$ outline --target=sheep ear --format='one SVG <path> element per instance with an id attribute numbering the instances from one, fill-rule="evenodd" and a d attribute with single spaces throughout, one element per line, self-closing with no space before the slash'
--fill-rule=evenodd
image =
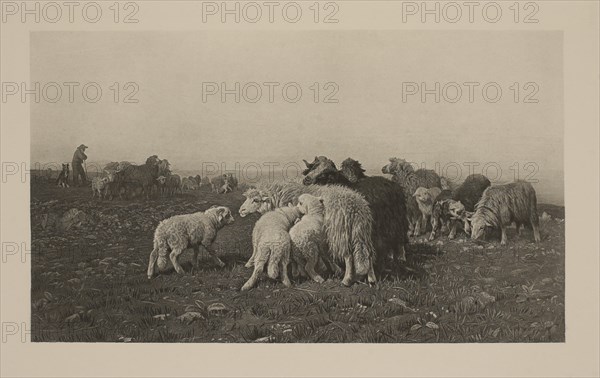
<path id="1" fill-rule="evenodd" d="M 323 204 L 324 203 L 324 199 L 321 197 L 319 197 L 319 201 Z"/>
<path id="2" fill-rule="evenodd" d="M 262 202 L 270 202 L 270 201 L 269 197 L 265 196 L 264 196 L 261 198 Z"/>
<path id="3" fill-rule="evenodd" d="M 310 169 L 311 165 L 310 162 L 309 164 L 307 160 L 303 159 L 302 159 L 308 169 L 309 167 Z"/>

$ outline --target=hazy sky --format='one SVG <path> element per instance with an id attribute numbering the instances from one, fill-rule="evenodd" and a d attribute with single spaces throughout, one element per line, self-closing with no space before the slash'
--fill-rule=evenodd
<path id="1" fill-rule="evenodd" d="M 98 82 L 104 93 L 99 103 L 85 103 L 78 86 L 73 103 L 69 103 L 65 86 L 62 99 L 56 103 L 42 101 L 31 106 L 32 162 L 69 161 L 76 146 L 85 142 L 90 161 L 132 160 L 140 162 L 153 153 L 168 159 L 177 169 L 197 169 L 202 162 L 294 161 L 324 154 L 338 162 L 351 155 L 373 170 L 382 166 L 393 155 L 432 165 L 436 162 L 498 162 L 505 170 L 514 163 L 536 162 L 541 177 L 559 182 L 562 193 L 563 141 L 563 95 L 562 32 L 481 31 L 277 31 L 197 31 L 191 32 L 35 32 L 31 34 L 31 80 L 43 82 Z M 223 104 L 217 94 L 203 103 L 203 82 L 226 82 L 229 89 L 237 82 L 278 82 L 273 103 L 268 103 L 268 87 L 263 85 L 262 99 L 256 103 L 236 102 L 231 94 Z M 425 82 L 428 88 L 452 82 L 461 83 L 462 97 L 458 103 L 436 102 L 431 94 L 423 104 L 418 94 L 402 100 L 402 82 Z M 137 104 L 114 103 L 111 84 L 138 83 Z M 280 89 L 287 82 L 297 82 L 304 92 L 298 103 L 286 103 Z M 496 81 L 504 93 L 497 103 L 487 103 L 482 96 L 482 86 Z M 338 104 L 321 102 L 328 91 L 321 86 L 332 81 L 339 85 Z M 534 87 L 522 88 L 528 81 L 538 84 L 537 103 L 523 103 L 523 99 Z M 469 103 L 468 88 L 463 82 L 478 82 L 473 103 Z M 310 85 L 320 83 L 321 101 L 315 105 Z M 521 83 L 519 103 L 514 103 L 514 91 L 508 88 L 516 82 Z M 121 96 L 129 92 L 121 88 Z"/>

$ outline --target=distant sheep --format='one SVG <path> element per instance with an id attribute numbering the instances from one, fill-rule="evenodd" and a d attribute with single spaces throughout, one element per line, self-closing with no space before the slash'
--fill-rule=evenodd
<path id="1" fill-rule="evenodd" d="M 323 283 L 324 279 L 314 270 L 321 256 L 326 256 L 326 242 L 324 228 L 324 220 L 325 208 L 323 199 L 309 194 L 303 194 L 299 196 L 297 206 L 302 216 L 299 222 L 294 225 L 289 232 L 292 244 L 292 258 L 297 263 L 299 271 L 304 274 L 305 273 L 317 283 Z"/>
<path id="2" fill-rule="evenodd" d="M 414 231 L 417 222 L 421 221 L 422 217 L 415 198 L 412 195 L 418 187 L 424 187 L 428 189 L 435 187 L 442 188 L 442 184 L 441 179 L 435 171 L 422 168 L 415 171 L 412 165 L 404 159 L 394 158 L 389 158 L 390 163 L 382 167 L 382 173 L 392 175 L 392 181 L 396 182 L 404 188 L 405 197 L 407 198 L 407 211 L 408 215 L 409 229 L 414 235 Z"/>
<path id="3" fill-rule="evenodd" d="M 375 255 L 371 237 L 373 222 L 369 206 L 365 199 L 359 194 L 350 189 L 338 186 L 324 186 L 312 185 L 306 186 L 299 183 L 276 183 L 260 184 L 257 188 L 247 190 L 244 194 L 246 200 L 239 209 L 239 214 L 243 217 L 256 212 L 263 214 L 275 208 L 285 206 L 290 203 L 296 206 L 299 195 L 307 193 L 324 198 L 325 212 L 325 232 L 327 240 L 329 255 L 336 261 L 344 260 L 346 266 L 344 278 L 342 284 L 349 286 L 354 282 L 354 273 L 361 275 L 368 274 L 369 282 L 375 282 L 372 261 Z M 253 265 L 253 256 L 247 264 Z M 333 270 L 340 269 L 333 266 Z"/>
<path id="4" fill-rule="evenodd" d="M 131 164 L 127 165 L 123 165 L 119 163 L 115 176 L 115 181 L 117 186 L 126 187 L 137 187 L 141 188 L 143 194 L 148 198 L 150 197 L 152 189 L 157 183 L 156 179 L 161 175 L 165 176 L 170 173 L 168 161 L 160 159 L 155 155 L 149 157 L 144 165 L 135 165 Z"/>
<path id="5" fill-rule="evenodd" d="M 539 225 L 539 219 L 537 211 L 537 202 L 536 193 L 533 187 L 530 183 L 523 181 L 516 181 L 516 182 L 504 185 L 490 186 L 484 192 L 480 200 L 475 207 L 475 212 L 471 218 L 471 239 L 479 239 L 483 234 L 486 227 L 499 228 L 502 234 L 501 239 L 501 245 L 506 245 L 507 241 L 506 231 L 506 227 L 515 222 L 519 233 L 522 225 L 531 225 L 533 232 L 535 242 L 540 242 Z"/>
<path id="6" fill-rule="evenodd" d="M 224 175 L 219 175 L 214 177 L 210 179 L 211 187 L 211 188 L 213 192 L 218 193 L 221 189 L 225 183 L 225 178 L 228 176 Z"/>
<path id="7" fill-rule="evenodd" d="M 154 233 L 154 248 L 150 255 L 147 275 L 150 280 L 154 274 L 156 264 L 160 270 L 166 269 L 169 258 L 177 273 L 184 275 L 184 271 L 178 261 L 179 256 L 188 248 L 193 248 L 194 252 L 192 263 L 196 268 L 200 245 L 205 249 L 219 266 L 223 267 L 224 263 L 220 260 L 211 246 L 219 230 L 223 227 L 235 221 L 229 208 L 220 206 L 211 208 L 203 212 L 174 216 L 160 222 Z"/>
<path id="8" fill-rule="evenodd" d="M 194 178 L 190 176 L 191 177 L 185 177 L 182 179 L 181 186 L 181 190 L 184 191 L 190 191 L 198 189 L 197 184 Z"/>
<path id="9" fill-rule="evenodd" d="M 386 258 L 392 260 L 406 261 L 405 248 L 408 243 L 407 233 L 408 229 L 405 200 L 403 190 L 400 186 L 383 177 L 369 177 L 364 174 L 364 170 L 359 162 L 350 158 L 345 160 L 342 164 L 341 170 L 338 171 L 333 161 L 323 156 L 319 156 L 311 163 L 305 162 L 307 169 L 302 173 L 306 174 L 303 183 L 308 184 L 314 183 L 319 185 L 334 184 L 345 186 L 361 194 L 367 201 L 374 221 L 371 238 L 375 246 L 376 254 L 376 267 L 380 275 L 386 266 Z"/>
<path id="10" fill-rule="evenodd" d="M 175 195 L 177 192 L 181 192 L 182 191 L 181 187 L 182 182 L 181 177 L 177 174 L 167 175 L 165 185 L 167 194 L 171 196 Z"/>
<path id="11" fill-rule="evenodd" d="M 253 256 L 254 270 L 251 276 L 241 289 L 243 291 L 249 290 L 255 286 L 266 264 L 268 276 L 272 279 L 277 279 L 281 274 L 281 280 L 284 286 L 291 287 L 291 283 L 287 272 L 291 254 L 291 239 L 289 231 L 296 221 L 302 215 L 297 207 L 293 206 L 287 206 L 266 212 L 255 224 L 252 234 Z"/>
<path id="12" fill-rule="evenodd" d="M 414 235 L 416 236 L 420 235 L 422 224 L 425 228 L 429 222 L 432 216 L 434 202 L 442 190 L 436 187 L 427 189 L 423 187 L 418 187 L 413 196 L 416 200 L 420 211 L 422 215 L 422 222 L 416 222 L 416 226 L 414 230 Z M 422 231 L 426 231 L 425 229 Z"/>

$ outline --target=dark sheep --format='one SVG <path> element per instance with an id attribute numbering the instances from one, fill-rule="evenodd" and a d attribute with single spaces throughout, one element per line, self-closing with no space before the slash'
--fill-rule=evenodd
<path id="1" fill-rule="evenodd" d="M 475 210 L 475 206 L 480 199 L 483 193 L 491 184 L 488 178 L 480 174 L 473 174 L 468 176 L 465 180 L 453 193 L 453 199 L 462 203 L 467 211 L 472 212 Z"/>
<path id="2" fill-rule="evenodd" d="M 442 183 L 440 177 L 435 171 L 422 168 L 415 171 L 412 165 L 404 159 L 394 158 L 389 158 L 390 163 L 382 167 L 382 173 L 392 175 L 392 181 L 398 183 L 403 187 L 406 200 L 407 215 L 409 224 L 408 225 L 410 231 L 417 230 L 416 224 L 422 220 L 421 213 L 416 200 L 413 195 L 419 187 L 423 187 L 427 189 L 435 187 L 442 188 Z M 419 228 L 425 230 L 425 225 Z"/>
<path id="3" fill-rule="evenodd" d="M 519 234 L 521 230 L 521 226 L 530 224 L 532 228 L 535 242 L 540 242 L 539 225 L 539 220 L 537 210 L 537 201 L 535 189 L 530 183 L 523 181 L 516 181 L 516 182 L 503 185 L 491 186 L 485 190 L 480 201 L 476 204 L 475 211 L 471 218 L 471 239 L 479 239 L 484 233 L 486 227 L 497 228 L 501 229 L 501 245 L 505 245 L 507 241 L 506 231 L 506 227 L 515 222 Z"/>
<path id="4" fill-rule="evenodd" d="M 345 186 L 364 196 L 368 203 L 374 220 L 371 238 L 375 246 L 376 254 L 376 270 L 381 274 L 388 256 L 402 261 L 406 261 L 405 248 L 408 243 L 407 233 L 408 229 L 404 192 L 402 188 L 384 177 L 372 177 L 366 176 L 359 162 L 352 159 L 346 159 L 342 164 L 342 168 L 339 172 L 334 163 L 326 157 L 316 157 L 312 164 L 305 161 L 307 168 L 304 172 L 305 176 L 303 183 L 308 186 L 313 183 L 319 185 L 335 184 Z"/>

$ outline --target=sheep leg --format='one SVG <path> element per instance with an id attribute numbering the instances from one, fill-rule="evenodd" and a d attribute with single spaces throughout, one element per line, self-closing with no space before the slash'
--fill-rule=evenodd
<path id="1" fill-rule="evenodd" d="M 193 249 L 193 254 L 192 265 L 194 269 L 198 267 L 198 262 L 199 248 L 200 250 L 199 246 L 195 246 Z"/>
<path id="2" fill-rule="evenodd" d="M 429 241 L 433 241 L 434 240 L 436 235 L 436 231 L 438 227 L 439 221 L 438 217 L 434 216 L 432 216 L 431 219 L 431 224 L 432 228 L 431 233 L 429 237 Z"/>
<path id="3" fill-rule="evenodd" d="M 503 225 L 500 226 L 501 230 L 501 242 L 500 244 L 504 246 L 505 245 L 507 244 L 507 240 L 506 227 Z"/>
<path id="4" fill-rule="evenodd" d="M 535 243 L 539 243 L 541 240 L 539 229 L 539 225 L 537 221 L 532 221 L 531 224 L 533 231 Z"/>
<path id="5" fill-rule="evenodd" d="M 454 239 L 456 235 L 457 223 L 457 221 L 453 219 L 449 221 L 450 225 L 449 227 L 450 227 L 449 239 Z"/>
<path id="6" fill-rule="evenodd" d="M 246 291 L 256 286 L 256 285 L 261 273 L 262 272 L 267 261 L 268 260 L 263 260 L 259 261 L 255 264 L 253 273 L 246 283 L 242 286 L 241 291 Z"/>
<path id="7" fill-rule="evenodd" d="M 326 248 L 323 248 L 319 250 L 319 255 L 324 262 L 331 271 L 332 271 L 334 276 L 338 277 L 342 275 L 342 270 L 339 265 L 332 260 L 331 257 L 327 251 Z"/>
<path id="8" fill-rule="evenodd" d="M 255 245 L 253 245 L 253 252 L 251 256 L 247 262 L 246 261 L 245 267 L 247 268 L 251 268 L 253 265 L 254 267 L 254 261 L 257 251 L 257 249 Z"/>
<path id="9" fill-rule="evenodd" d="M 169 256 L 172 263 L 175 269 L 178 274 L 185 274 L 185 272 L 178 262 L 178 257 L 183 253 L 185 249 L 183 248 L 176 248 L 178 249 L 173 249 Z"/>
<path id="10" fill-rule="evenodd" d="M 288 288 L 292 286 L 288 274 L 288 266 L 289 262 L 283 260 L 280 264 L 280 272 L 282 280 L 283 285 Z"/>
<path id="11" fill-rule="evenodd" d="M 148 279 L 151 279 L 154 273 L 155 267 L 158 257 L 158 249 L 154 248 L 151 253 L 150 255 L 148 269 L 147 273 Z"/>
<path id="12" fill-rule="evenodd" d="M 402 262 L 406 262 L 406 255 L 405 246 L 403 243 L 399 245 L 398 256 L 397 254 L 397 259 Z"/>
<path id="13" fill-rule="evenodd" d="M 345 263 L 345 273 L 344 277 L 342 281 L 342 284 L 347 287 L 351 286 L 353 282 L 353 258 L 351 255 L 347 255 L 349 256 L 344 257 Z"/>
<path id="14" fill-rule="evenodd" d="M 368 282 L 370 285 L 374 285 L 376 282 L 376 278 L 373 265 L 372 259 L 370 259 L 368 274 L 367 273 Z"/>
<path id="15" fill-rule="evenodd" d="M 221 261 L 214 250 L 209 246 L 203 245 L 206 250 L 213 259 L 216 264 L 221 268 L 225 266 L 225 263 Z"/>
<path id="16" fill-rule="evenodd" d="M 323 283 L 324 279 L 315 271 L 315 267 L 318 261 L 319 257 L 319 256 L 318 252 L 314 251 L 314 252 L 310 253 L 306 261 L 305 267 L 304 268 L 309 277 L 318 283 Z"/>

